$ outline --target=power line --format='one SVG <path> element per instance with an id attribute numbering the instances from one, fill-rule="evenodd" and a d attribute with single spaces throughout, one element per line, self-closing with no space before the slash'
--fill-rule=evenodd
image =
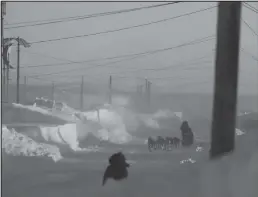
<path id="1" fill-rule="evenodd" d="M 171 87 L 172 89 L 182 87 L 186 85 L 203 85 L 205 83 L 210 82 L 212 83 L 213 81 L 209 78 L 204 80 L 198 81 L 193 81 L 188 79 L 190 78 L 184 77 L 169 76 L 167 77 L 155 77 L 157 78 L 152 77 L 148 77 L 148 80 L 152 82 L 151 83 L 155 85 L 160 88 L 160 85 L 153 83 L 153 80 L 164 80 L 171 79 L 176 80 L 180 79 L 184 80 L 186 79 L 185 83 L 181 83 Z M 136 79 L 145 80 L 145 78 L 143 77 L 137 77 L 119 76 L 112 76 L 116 78 L 127 79 Z M 73 83 L 67 84 L 66 83 L 66 88 L 68 84 L 68 86 L 73 86 L 68 88 L 68 89 L 73 88 L 79 87 L 79 84 L 76 84 L 74 81 Z M 30 77 L 41 81 L 48 81 L 43 79 L 33 77 Z M 60 83 L 64 83 L 61 81 L 53 81 L 51 82 Z M 58 90 L 67 91 L 67 89 L 60 89 Z"/>
<path id="2" fill-rule="evenodd" d="M 182 68 L 182 65 L 185 68 L 196 68 L 196 66 L 191 66 L 197 64 L 197 65 L 205 63 L 208 63 L 213 62 L 209 60 L 209 61 L 193 62 L 194 61 L 203 59 L 209 57 L 211 55 L 210 53 L 206 55 L 201 57 L 195 58 L 186 62 L 183 62 L 171 65 L 165 67 L 155 68 L 146 68 L 126 71 L 115 73 L 110 73 L 107 75 L 111 75 L 116 77 L 125 78 L 138 78 L 142 79 L 144 77 L 139 77 L 119 76 L 115 74 L 118 74 L 130 72 L 145 71 L 156 71 L 167 70 L 177 68 Z M 71 78 L 71 76 L 63 76 L 66 78 Z M 82 76 L 80 75 L 75 75 L 77 76 L 73 76 L 73 77 Z M 91 76 L 89 75 L 83 75 L 86 76 Z"/>
<path id="3" fill-rule="evenodd" d="M 140 28 L 138 27 L 148 26 L 150 25 L 159 23 L 164 22 L 171 20 L 198 13 L 212 9 L 218 6 L 212 6 L 207 8 L 206 8 L 180 15 L 172 17 L 159 20 L 146 23 L 137 25 L 131 26 L 126 27 L 117 29 L 104 31 L 95 33 L 80 35 L 65 37 L 52 39 L 37 41 L 32 42 L 29 44 L 36 44 L 48 42 L 53 42 L 62 40 L 73 39 L 77 38 L 93 36 L 97 35 L 111 33 L 126 30 L 134 28 Z"/>
<path id="4" fill-rule="evenodd" d="M 172 66 L 162 67 L 161 69 L 157 68 L 156 69 L 154 68 L 141 69 L 125 71 L 124 72 L 112 73 L 111 74 L 111 75 L 120 74 L 131 72 L 146 71 L 156 71 L 154 72 L 162 71 L 166 71 L 172 69 L 181 68 L 179 69 L 184 68 L 180 71 L 184 71 L 188 70 L 187 71 L 195 69 L 199 69 L 197 68 L 199 67 L 201 63 L 202 64 L 212 63 L 214 61 L 209 60 L 209 61 L 207 60 L 205 61 L 195 62 L 187 64 L 183 65 L 185 64 L 179 64 Z M 207 68 L 209 68 L 208 66 Z M 202 68 L 203 70 L 203 67 Z"/>
<path id="5" fill-rule="evenodd" d="M 36 55 L 49 58 L 53 59 L 58 60 L 69 62 L 73 62 L 73 61 L 66 59 L 52 56 L 41 53 L 35 52 L 31 52 L 23 50 L 22 52 L 23 52 Z"/>
<path id="6" fill-rule="evenodd" d="M 56 59 L 56 60 L 67 61 L 66 63 L 59 63 L 45 64 L 35 65 L 29 66 L 23 65 L 23 67 L 20 67 L 24 69 L 29 68 L 46 67 L 52 66 L 50 67 L 57 66 L 63 66 L 72 64 L 76 64 L 87 63 L 101 61 L 106 60 L 117 59 L 132 56 L 134 56 L 134 54 L 124 55 L 111 57 L 105 58 L 94 59 L 88 60 L 76 61 L 72 61 L 67 59 L 61 58 L 57 58 L 52 56 L 39 53 L 31 52 L 29 52 L 24 50 L 22 51 L 27 53 L 34 54 L 35 54 L 46 57 Z M 137 53 L 136 55 L 138 55 Z"/>
<path id="7" fill-rule="evenodd" d="M 79 81 L 73 81 L 71 82 L 71 80 L 67 81 L 68 80 L 62 81 L 64 80 L 58 81 L 59 80 L 54 80 L 50 79 L 52 80 L 40 78 L 33 76 L 25 76 L 28 78 L 34 79 L 40 81 L 46 82 L 49 83 L 53 83 L 57 84 L 62 83 L 68 83 L 68 81 L 70 85 L 70 83 L 80 82 L 81 78 L 80 79 Z M 77 75 L 79 76 L 75 76 L 77 77 L 81 77 L 83 75 Z"/>
<path id="8" fill-rule="evenodd" d="M 248 55 L 254 60 L 258 62 L 258 57 L 256 57 L 249 52 L 248 52 L 243 48 L 241 46 L 240 50 L 241 48 L 241 51 Z"/>
<path id="9" fill-rule="evenodd" d="M 51 81 L 47 80 L 49 81 L 46 80 L 34 77 L 27 77 L 29 78 L 36 79 L 34 80 L 42 81 L 46 82 L 46 81 L 50 83 L 54 83 L 55 85 L 55 90 L 58 90 L 62 92 L 62 93 L 67 92 L 65 93 L 69 93 L 69 90 L 59 88 L 58 86 L 57 88 L 57 83 L 61 83 L 57 81 L 52 81 L 54 80 Z"/>
<path id="10" fill-rule="evenodd" d="M 138 53 L 121 55 L 117 56 L 110 57 L 97 59 L 88 60 L 78 61 L 70 61 L 70 63 L 65 63 L 47 64 L 36 65 L 24 67 L 24 64 L 22 68 L 32 68 L 37 67 L 60 66 L 72 64 L 77 64 L 93 62 L 107 60 L 118 59 L 122 58 L 131 57 L 137 56 L 142 57 L 142 55 L 148 55 L 162 52 L 179 48 L 190 45 L 193 45 L 209 41 L 214 39 L 215 37 L 215 35 L 210 35 L 212 36 L 208 36 L 201 38 L 196 39 L 192 41 L 188 42 L 175 46 L 159 49 L 146 51 Z M 61 61 L 61 58 L 57 58 L 60 59 Z M 65 61 L 64 58 L 63 60 Z M 51 57 L 50 55 L 49 57 Z"/>
<path id="11" fill-rule="evenodd" d="M 201 61 L 203 62 L 198 62 L 186 64 L 184 65 L 180 64 L 176 65 L 173 67 L 168 67 L 159 70 L 158 68 L 154 70 L 155 69 L 150 70 L 150 69 L 147 71 L 162 71 L 171 69 L 180 68 L 185 68 L 180 71 L 184 71 L 197 70 L 199 71 L 202 70 L 206 68 L 213 68 L 211 67 L 200 67 L 199 68 L 200 64 L 207 63 L 211 63 L 214 61 Z M 178 77 L 174 76 L 169 76 L 167 77 L 148 77 L 147 76 L 148 80 L 159 80 L 170 79 L 174 79 Z M 114 74 L 111 75 L 116 77 L 123 78 L 130 78 L 139 79 L 143 79 L 146 77 L 132 76 L 121 76 L 113 75 L 118 73 L 114 73 Z M 144 70 L 143 68 L 142 70 Z M 134 71 L 136 71 L 135 69 Z M 177 69 L 176 71 L 178 71 Z"/>
<path id="12" fill-rule="evenodd" d="M 123 71 L 124 72 L 110 73 L 113 74 L 118 74 L 130 72 L 147 71 L 162 71 L 176 68 L 180 68 L 184 67 L 185 68 L 189 66 L 197 64 L 197 65 L 201 63 L 208 63 L 212 62 L 210 60 L 208 61 L 195 62 L 193 61 L 205 59 L 206 58 L 212 55 L 209 53 L 204 56 L 192 59 L 185 62 L 181 62 L 176 64 L 174 64 L 167 66 L 156 68 L 144 68 L 131 70 Z"/>
<path id="13" fill-rule="evenodd" d="M 147 71 L 161 71 L 178 68 L 188 68 L 183 70 L 188 70 L 197 69 L 200 64 L 206 63 L 210 63 L 214 62 L 210 60 L 195 62 L 193 61 L 204 59 L 212 55 L 212 54 L 209 53 L 201 57 L 195 58 L 186 62 L 182 62 L 175 64 L 163 67 L 155 68 L 144 68 L 140 69 L 128 70 L 120 72 L 106 74 L 109 75 L 107 76 L 111 75 L 115 77 L 122 78 L 131 78 L 144 79 L 144 77 L 134 76 L 122 76 L 116 74 L 121 74 L 130 72 Z M 253 59 L 258 62 L 258 58 L 253 55 L 242 48 L 241 47 L 241 51 L 245 52 L 248 55 Z M 158 77 L 153 79 L 164 79 L 164 77 Z M 71 76 L 63 76 L 66 78 L 71 78 Z M 73 76 L 73 77 L 82 76 L 80 75 L 75 75 L 77 76 Z M 165 77 L 166 78 L 174 78 L 172 77 Z M 91 76 L 89 75 L 83 75 L 86 76 Z M 211 67 L 206 67 L 209 68 Z M 197 68 L 196 66 L 197 64 Z"/>
<path id="14" fill-rule="evenodd" d="M 34 79 L 36 80 L 45 82 L 50 83 L 55 83 L 55 85 L 62 83 L 60 84 L 64 84 L 63 83 L 70 85 L 68 84 L 73 84 L 79 82 L 81 82 L 81 77 L 79 81 L 72 81 L 71 83 L 71 80 L 67 81 L 68 80 L 63 81 L 62 79 L 62 81 L 52 80 L 40 78 L 32 76 L 25 76 L 28 78 Z M 76 77 L 80 77 L 83 75 L 79 75 Z"/>
<path id="15" fill-rule="evenodd" d="M 172 79 L 177 79 L 179 78 L 175 76 L 167 76 L 165 77 L 147 77 L 149 81 L 150 80 L 157 80 Z M 199 70 L 201 70 L 204 68 L 202 67 L 199 69 L 196 68 L 198 67 L 194 66 L 190 67 L 192 65 L 197 64 L 195 63 L 190 63 L 192 64 L 184 65 L 184 68 L 192 68 Z M 146 77 L 140 77 L 138 76 L 139 77 L 132 76 L 134 77 L 130 76 L 132 77 L 128 76 L 117 76 L 120 78 L 132 78 L 143 79 Z M 205 62 L 198 62 L 198 64 L 203 63 L 212 63 L 212 61 L 207 62 L 207 61 Z M 182 71 L 187 71 L 191 69 L 185 69 Z M 173 69 L 173 67 L 168 68 L 171 69 Z M 179 68 L 179 65 L 177 65 L 178 67 L 176 68 Z M 211 67 L 206 67 L 209 68 L 213 68 Z M 181 78 L 183 77 L 178 77 L 180 78 Z M 116 75 L 111 75 L 114 76 Z"/>
<path id="16" fill-rule="evenodd" d="M 252 11 L 258 14 L 258 9 L 245 2 L 244 1 L 243 6 Z"/>
<path id="17" fill-rule="evenodd" d="M 182 90 L 182 87 L 186 86 L 190 86 L 192 87 L 196 85 L 200 86 L 201 85 L 206 85 L 211 86 L 213 84 L 213 80 L 209 79 L 211 78 L 200 80 L 202 81 L 197 81 L 189 80 L 189 78 L 175 78 L 175 77 L 172 79 L 179 79 L 186 80 L 184 79 L 188 80 L 183 82 L 184 83 L 181 83 L 174 85 L 173 84 L 169 85 L 169 89 L 177 89 L 181 88 Z M 152 84 L 154 84 L 157 88 L 162 89 L 166 88 L 167 90 L 168 86 L 166 85 L 162 85 L 156 84 L 152 82 Z"/>
<path id="18" fill-rule="evenodd" d="M 28 78 L 36 79 L 37 80 L 46 82 L 47 81 L 50 83 L 55 82 L 57 81 L 51 80 L 46 80 L 32 76 L 25 76 Z"/>
<path id="19" fill-rule="evenodd" d="M 177 67 L 174 67 L 175 68 L 180 68 L 179 66 L 185 66 L 183 67 L 188 69 L 183 69 L 183 71 L 188 71 L 193 69 L 197 69 L 196 65 L 196 63 L 198 67 L 200 64 L 207 63 L 212 63 L 212 61 L 204 61 L 202 62 L 197 62 L 186 65 L 177 65 Z M 144 80 L 145 78 L 146 77 L 134 76 L 126 76 L 116 75 L 116 73 L 112 74 L 112 76 L 116 78 L 129 79 L 140 79 Z M 162 79 L 162 80 L 164 79 L 175 78 L 175 76 L 170 76 L 168 77 L 158 77 L 152 78 L 154 77 L 148 77 L 148 79 L 153 79 L 158 80 Z M 67 78 L 71 79 L 71 75 L 69 78 L 69 76 L 65 76 L 65 78 Z M 80 75 L 77 75 L 75 76 L 72 77 L 77 77 L 82 76 Z M 87 77 L 91 75 L 83 75 Z M 172 67 L 168 68 L 171 69 L 172 69 L 174 68 Z M 111 74 L 107 74 L 107 78 L 109 75 Z M 47 79 L 44 79 L 44 81 L 47 81 Z M 202 66 L 201 69 L 204 69 Z M 40 78 L 35 78 L 38 79 L 42 79 Z M 206 68 L 210 68 L 212 67 L 208 67 Z M 59 80 L 58 82 L 60 82 Z M 196 66 L 193 66 L 194 65 Z"/>
<path id="20" fill-rule="evenodd" d="M 81 70 L 86 68 L 77 68 L 75 69 L 71 69 L 57 72 L 51 73 L 41 74 L 31 75 L 34 76 L 48 76 L 57 75 L 63 73 L 68 73 L 74 71 L 76 71 Z M 117 63 L 130 60 L 137 58 L 139 57 L 137 56 L 138 57 L 127 58 L 129 59 L 120 60 L 112 62 L 109 62 L 105 64 L 97 65 L 96 65 L 92 67 L 86 67 L 87 69 L 97 67 L 103 67 L 108 65 Z"/>
<path id="21" fill-rule="evenodd" d="M 10 29 L 28 27 L 37 26 L 53 24 L 58 23 L 73 21 L 78 20 L 83 20 L 85 19 L 98 17 L 111 15 L 125 13 L 147 9 L 159 7 L 180 3 L 182 1 L 177 1 L 175 2 L 171 2 L 163 4 L 154 5 L 148 6 L 140 7 L 129 9 L 119 10 L 108 12 L 98 13 L 87 15 L 76 16 L 70 17 L 60 18 L 43 20 L 33 21 L 22 22 L 9 24 L 9 25 L 22 24 L 27 24 L 29 25 L 23 25 L 11 27 L 7 27 L 3 29 Z M 29 24 L 30 23 L 37 23 L 35 24 Z"/>
<path id="22" fill-rule="evenodd" d="M 114 64 L 126 61 L 129 61 L 140 57 L 136 56 L 136 57 L 128 58 L 129 59 L 120 60 L 112 62 L 110 62 L 105 64 L 97 65 L 89 67 L 86 67 L 86 69 L 94 68 L 99 67 L 107 67 L 109 65 L 110 65 L 109 67 L 114 67 L 118 65 L 112 65 Z M 42 74 L 38 75 L 33 75 L 36 76 L 47 76 L 58 75 L 64 73 L 68 73 L 74 71 L 76 71 L 84 69 L 85 68 L 77 68 L 75 69 L 71 69 L 63 71 L 61 71 L 53 73 Z M 139 56 L 142 57 L 147 55 L 149 54 L 144 54 L 146 55 Z"/>
<path id="23" fill-rule="evenodd" d="M 79 62 L 74 61 L 62 58 L 58 58 L 53 56 L 43 54 L 34 52 L 22 51 L 30 54 L 33 54 L 45 57 L 50 58 L 57 60 L 65 61 L 66 62 L 70 62 L 68 63 L 58 63 L 57 65 L 59 66 L 69 64 L 80 64 L 84 66 L 85 66 L 85 65 Z M 22 69 L 31 68 L 36 68 L 44 66 L 55 66 L 55 64 L 50 64 L 46 65 L 36 65 L 24 67 L 25 66 L 21 67 Z M 96 65 L 94 64 L 89 64 L 92 65 Z"/>
<path id="24" fill-rule="evenodd" d="M 245 21 L 241 16 L 241 19 L 248 28 L 257 36 L 258 36 L 258 33 Z"/>
<path id="25" fill-rule="evenodd" d="M 136 54 L 133 55 L 133 58 L 132 55 L 127 55 L 131 58 L 120 60 L 113 62 L 109 62 L 105 64 L 96 65 L 88 67 L 83 68 L 84 70 L 85 68 L 87 69 L 99 67 L 105 67 L 110 64 L 113 64 L 125 61 L 129 61 L 137 58 L 144 57 L 144 56 L 157 53 L 169 50 L 171 50 L 179 48 L 186 46 L 193 45 L 209 41 L 210 40 L 214 39 L 214 36 L 210 36 L 203 38 L 194 40 L 194 41 L 189 42 L 179 45 L 167 48 L 165 48 L 157 50 L 149 51 Z M 71 69 L 63 71 L 60 71 L 55 73 L 51 73 L 36 75 L 32 75 L 35 76 L 44 76 L 53 75 L 57 74 L 70 72 L 73 71 L 82 70 L 82 68 L 77 68 L 75 69 Z M 108 66 L 111 67 L 113 66 Z"/>
<path id="26" fill-rule="evenodd" d="M 42 20 L 38 20 L 30 21 L 20 22 L 8 24 L 9 25 L 26 24 L 30 23 L 45 22 L 49 22 L 58 20 L 75 19 L 82 17 L 92 17 L 101 16 L 107 14 L 111 14 L 116 13 L 114 14 L 127 12 L 134 11 L 149 8 L 151 8 L 163 6 L 171 4 L 179 3 L 183 1 L 175 1 L 177 2 L 173 2 L 162 4 L 148 6 L 133 8 L 129 9 L 117 10 L 107 12 L 97 13 L 87 15 L 71 16 L 72 17 L 55 18 Z"/>

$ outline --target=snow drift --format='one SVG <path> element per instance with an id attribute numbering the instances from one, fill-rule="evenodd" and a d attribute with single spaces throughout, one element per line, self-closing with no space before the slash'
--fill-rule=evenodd
<path id="1" fill-rule="evenodd" d="M 18 133 L 13 129 L 12 130 L 8 130 L 6 126 L 3 125 L 2 130 L 2 148 L 6 154 L 16 156 L 20 155 L 25 156 L 44 156 L 52 158 L 55 162 L 59 161 L 62 157 L 58 148 L 55 146 L 50 145 L 42 143 L 38 143 L 33 140 L 25 135 Z"/>
<path id="2" fill-rule="evenodd" d="M 164 119 L 178 118 L 177 113 L 174 113 L 167 110 L 160 111 L 154 114 L 138 114 L 129 109 L 124 106 L 112 105 L 105 104 L 105 105 L 98 108 L 99 109 L 83 112 L 81 112 L 74 110 L 69 119 L 73 121 L 58 125 L 46 126 L 38 125 L 38 129 L 35 129 L 30 132 L 25 131 L 24 134 L 28 135 L 36 141 L 41 140 L 45 143 L 53 143 L 56 145 L 65 145 L 74 151 L 87 150 L 80 147 L 80 143 L 84 141 L 90 134 L 100 141 L 105 141 L 116 144 L 123 144 L 135 142 L 139 143 L 144 140 L 139 140 L 137 136 L 143 137 L 141 136 L 147 137 L 149 129 L 154 129 L 156 133 L 160 128 L 159 122 Z M 40 113 L 53 118 L 57 117 L 62 119 L 51 111 L 35 106 L 26 106 L 19 104 L 12 104 L 17 108 L 26 109 L 32 112 L 31 117 L 33 113 Z M 142 136 L 138 133 L 145 133 Z"/>

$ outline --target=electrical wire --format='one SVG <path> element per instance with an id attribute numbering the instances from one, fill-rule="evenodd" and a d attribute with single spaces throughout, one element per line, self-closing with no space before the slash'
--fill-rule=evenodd
<path id="1" fill-rule="evenodd" d="M 137 78 L 141 79 L 144 77 L 139 77 L 133 76 L 135 77 L 124 76 L 120 76 L 116 74 L 130 73 L 129 72 L 147 71 L 161 71 L 178 68 L 182 68 L 183 67 L 185 71 L 185 68 L 188 68 L 188 70 L 195 69 L 196 69 L 196 65 L 198 66 L 201 64 L 208 63 L 212 63 L 212 61 L 210 60 L 195 62 L 193 61 L 201 60 L 206 58 L 212 55 L 210 53 L 206 55 L 201 57 L 195 58 L 191 60 L 186 61 L 188 62 L 183 62 L 167 66 L 163 67 L 155 68 L 147 68 L 131 70 L 127 70 L 122 72 L 110 73 L 107 75 L 111 75 L 116 77 L 129 78 Z M 61 76 L 59 77 L 71 78 L 71 76 Z M 90 76 L 92 75 L 83 75 L 87 77 Z M 75 77 L 79 77 L 79 75 L 75 75 L 77 76 L 72 76 Z"/>
<path id="2" fill-rule="evenodd" d="M 252 32 L 253 33 L 257 36 L 258 36 L 258 33 L 245 21 L 241 16 L 241 19 L 244 23 Z"/>
<path id="3" fill-rule="evenodd" d="M 258 57 L 256 57 L 249 52 L 248 52 L 243 48 L 241 46 L 240 50 L 249 56 L 254 60 L 258 62 Z"/>
<path id="4" fill-rule="evenodd" d="M 124 71 L 122 72 L 110 73 L 111 75 L 114 74 L 118 74 L 130 72 L 149 71 L 164 71 L 176 68 L 183 68 L 181 67 L 188 68 L 192 68 L 191 66 L 197 64 L 208 63 L 212 62 L 211 60 L 198 62 L 195 62 L 193 61 L 205 59 L 206 58 L 212 55 L 210 53 L 206 55 L 201 57 L 195 58 L 186 62 L 182 62 L 175 64 L 174 64 L 167 66 L 156 68 L 143 68 L 131 70 Z M 194 68 L 196 67 L 192 67 Z M 188 67 L 189 66 L 191 67 Z"/>
<path id="5" fill-rule="evenodd" d="M 201 39 L 197 39 L 193 41 L 189 42 L 179 45 L 172 47 L 151 51 L 141 53 L 137 54 L 141 56 L 134 56 L 130 58 L 117 61 L 113 62 L 109 62 L 105 64 L 96 65 L 88 67 L 82 68 L 68 69 L 70 70 L 61 71 L 54 73 L 50 73 L 38 75 L 32 75 L 35 76 L 43 76 L 54 75 L 62 73 L 70 72 L 74 71 L 94 68 L 99 67 L 107 67 L 107 65 L 114 64 L 117 63 L 126 61 L 130 61 L 137 58 L 142 57 L 147 55 L 156 53 L 169 50 L 175 49 L 186 46 L 191 45 L 193 45 L 209 41 L 210 40 L 215 38 L 213 36 L 209 36 Z M 111 66 L 108 67 L 112 67 L 112 65 Z M 208 38 L 210 39 L 207 39 Z"/>
<path id="6" fill-rule="evenodd" d="M 245 2 L 243 4 L 244 7 L 258 14 L 258 9 Z"/>
<path id="7" fill-rule="evenodd" d="M 142 57 L 142 55 L 146 55 L 159 53 L 162 52 L 179 48 L 190 45 L 193 45 L 209 41 L 215 39 L 215 35 L 210 35 L 212 36 L 208 36 L 201 38 L 199 38 L 189 42 L 184 43 L 180 45 L 164 48 L 152 50 L 150 50 L 138 53 L 115 56 L 104 58 L 94 59 L 90 60 L 76 61 L 71 61 L 68 63 L 64 63 L 46 64 L 36 65 L 28 66 L 24 65 L 20 68 L 31 68 L 44 67 L 61 66 L 73 64 L 77 64 L 94 62 L 99 61 L 117 59 L 129 57 L 132 57 L 137 56 Z M 58 58 L 60 60 L 64 60 L 65 61 L 64 59 Z M 51 57 L 50 55 L 49 57 Z"/>
<path id="8" fill-rule="evenodd" d="M 79 20 L 83 20 L 85 19 L 98 17 L 112 15 L 137 11 L 145 9 L 160 7 L 174 4 L 182 2 L 183 1 L 177 1 L 175 2 L 171 2 L 163 4 L 154 5 L 141 7 L 129 9 L 120 10 L 108 12 L 98 13 L 87 15 L 76 16 L 70 17 L 60 18 L 44 20 L 31 21 L 23 22 L 8 24 L 8 25 L 27 24 L 29 25 L 23 25 L 11 27 L 7 27 L 3 29 L 9 30 L 7 29 L 13 29 L 27 27 L 39 26 L 53 24 L 65 22 L 67 22 Z M 30 23 L 37 23 L 35 24 L 28 24 Z"/>
<path id="9" fill-rule="evenodd" d="M 23 50 L 22 52 L 29 53 L 29 54 L 33 54 L 49 58 L 61 61 L 65 61 L 65 63 L 50 64 L 46 65 L 40 65 L 24 66 L 24 65 L 19 68 L 23 69 L 30 68 L 30 69 L 32 68 L 36 68 L 46 66 L 44 67 L 51 66 L 61 66 L 69 64 L 79 64 L 83 66 L 86 66 L 80 62 L 76 61 L 74 61 L 62 58 L 59 58 L 52 56 L 39 53 L 26 51 Z M 95 64 L 89 64 L 92 65 L 97 65 Z M 67 63 L 68 62 L 70 63 Z"/>
<path id="10" fill-rule="evenodd" d="M 31 75 L 34 76 L 40 77 L 43 76 L 47 76 L 58 75 L 62 73 L 67 73 L 75 71 L 77 71 L 85 69 L 86 68 L 75 68 L 77 69 L 72 69 L 61 71 L 56 72 L 52 73 L 41 74 Z M 109 62 L 105 64 L 96 65 L 93 67 L 86 67 L 87 69 L 97 67 L 103 67 L 108 65 L 117 63 L 126 61 L 138 58 L 139 57 L 132 57 L 134 58 L 130 58 L 122 60 L 111 62 Z"/>
<path id="11" fill-rule="evenodd" d="M 172 20 L 186 16 L 187 16 L 205 11 L 210 10 L 217 7 L 218 6 L 212 6 L 207 8 L 206 8 L 195 11 L 190 12 L 180 15 L 172 17 L 159 20 L 146 23 L 137 25 L 130 26 L 122 28 L 110 30 L 99 32 L 88 34 L 80 35 L 65 37 L 57 38 L 53 39 L 43 40 L 38 41 L 30 42 L 30 44 L 36 44 L 50 42 L 54 42 L 62 40 L 72 39 L 86 37 L 99 35 L 104 34 L 117 32 L 126 30 L 134 28 L 140 28 L 138 27 L 148 26 L 150 25 L 159 23 L 164 22 L 171 20 Z"/>

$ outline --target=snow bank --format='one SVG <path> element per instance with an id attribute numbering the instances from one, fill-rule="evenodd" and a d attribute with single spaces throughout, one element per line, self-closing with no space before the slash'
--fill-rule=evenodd
<path id="1" fill-rule="evenodd" d="M 42 143 L 38 143 L 34 141 L 30 138 L 22 134 L 16 132 L 14 129 L 10 130 L 3 126 L 2 129 L 2 149 L 4 149 L 5 153 L 15 156 L 21 155 L 24 156 L 43 156 L 50 157 L 52 160 L 56 162 L 63 158 L 62 157 L 60 153 L 60 152 L 58 147 Z"/>

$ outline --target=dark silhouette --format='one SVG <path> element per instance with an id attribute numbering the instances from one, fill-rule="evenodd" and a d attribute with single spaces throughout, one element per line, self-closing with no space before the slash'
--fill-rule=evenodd
<path id="1" fill-rule="evenodd" d="M 148 148 L 151 153 L 152 149 L 157 150 L 155 149 L 169 150 L 169 148 L 175 147 L 175 148 L 179 147 L 181 140 L 179 138 L 175 137 L 166 137 L 164 138 L 160 136 L 157 136 L 156 139 L 151 137 L 148 138 Z"/>
<path id="2" fill-rule="evenodd" d="M 173 144 L 176 148 L 179 147 L 181 140 L 179 138 L 175 137 L 173 139 Z"/>
<path id="3" fill-rule="evenodd" d="M 152 137 L 148 137 L 148 148 L 150 153 L 151 151 L 152 148 L 156 149 L 156 142 Z"/>
<path id="4" fill-rule="evenodd" d="M 183 121 L 183 122 L 180 128 L 182 136 L 182 146 L 191 146 L 193 144 L 194 136 L 192 131 L 190 127 L 189 126 L 187 121 Z"/>
<path id="5" fill-rule="evenodd" d="M 165 140 L 166 146 L 175 147 L 175 148 L 179 147 L 180 143 L 181 140 L 179 138 L 175 137 L 166 137 Z"/>
<path id="6" fill-rule="evenodd" d="M 157 136 L 156 138 L 149 137 L 148 140 L 148 148 L 151 153 L 152 148 L 153 149 L 155 150 L 158 149 L 162 149 L 162 150 L 164 149 L 166 144 L 166 140 L 162 137 L 161 136 Z"/>
<path id="7" fill-rule="evenodd" d="M 33 102 L 37 105 L 36 106 L 43 108 L 41 107 L 49 109 L 53 109 L 54 103 L 54 101 L 47 99 L 46 99 L 42 97 L 40 98 L 35 98 L 37 99 Z"/>
<path id="8" fill-rule="evenodd" d="M 124 154 L 120 152 L 113 154 L 109 159 L 109 165 L 106 169 L 103 178 L 102 186 L 104 186 L 106 182 L 109 178 L 112 178 L 117 181 L 120 180 L 124 179 L 128 177 L 128 173 L 127 168 L 130 167 L 130 164 L 127 163 Z"/>

